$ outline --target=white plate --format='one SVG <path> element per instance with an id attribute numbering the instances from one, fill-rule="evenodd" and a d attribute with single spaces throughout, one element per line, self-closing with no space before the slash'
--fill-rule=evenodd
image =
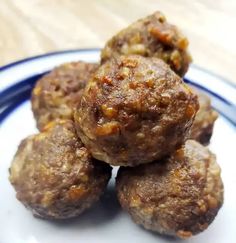
<path id="1" fill-rule="evenodd" d="M 62 223 L 57 223 L 35 218 L 30 213 L 15 197 L 15 193 L 8 180 L 8 170 L 13 156 L 21 139 L 33 133 L 37 132 L 29 101 L 29 94 L 35 81 L 41 74 L 66 61 L 81 60 L 95 62 L 99 60 L 99 50 L 95 49 L 85 50 L 69 51 L 49 54 L 28 59 L 0 68 L 0 243 L 80 243 L 133 242 L 137 243 L 178 242 L 182 241 L 168 238 L 147 231 L 133 223 L 128 215 L 121 210 L 115 196 L 114 187 L 114 178 L 116 170 L 113 171 L 113 178 L 106 193 L 96 205 L 77 219 Z M 221 114 L 216 123 L 210 147 L 217 154 L 218 162 L 222 168 L 222 176 L 225 187 L 225 201 L 223 206 L 215 220 L 206 231 L 183 242 L 222 243 L 236 242 L 236 178 L 235 174 L 236 168 L 235 156 L 236 132 L 236 87 L 220 77 L 214 75 L 196 67 L 192 66 L 186 76 L 187 81 L 207 92 L 212 98 L 213 105 Z"/>

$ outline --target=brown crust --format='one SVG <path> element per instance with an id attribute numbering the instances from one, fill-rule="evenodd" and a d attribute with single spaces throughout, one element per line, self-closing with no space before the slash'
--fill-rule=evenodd
<path id="1" fill-rule="evenodd" d="M 75 112 L 75 120 L 78 133 L 82 141 L 91 152 L 94 157 L 113 165 L 134 166 L 138 164 L 146 163 L 162 157 L 172 152 L 183 143 L 196 113 L 198 109 L 198 105 L 197 96 L 193 94 L 189 88 L 162 60 L 155 58 L 146 58 L 136 55 L 122 56 L 106 62 L 99 68 L 87 86 L 81 100 L 80 106 Z"/>
<path id="2" fill-rule="evenodd" d="M 116 35 L 111 38 L 106 44 L 101 53 L 101 58 L 103 62 L 111 58 L 120 55 L 137 54 L 148 57 L 156 57 L 160 58 L 170 65 L 170 66 L 178 75 L 183 76 L 187 72 L 189 64 L 191 61 L 191 57 L 187 50 L 188 45 L 188 41 L 186 37 L 179 31 L 177 27 L 167 22 L 165 16 L 160 12 L 158 11 L 153 14 L 137 21 L 126 28 L 122 30 Z"/>
<path id="3" fill-rule="evenodd" d="M 218 114 L 211 106 L 211 101 L 209 97 L 205 94 L 195 89 L 194 91 L 198 96 L 199 103 L 200 107 L 198 112 L 197 113 L 191 129 L 190 132 L 190 139 L 196 140 L 197 141 L 204 145 L 208 145 L 210 141 L 213 132 L 214 124 L 218 116 Z"/>
<path id="4" fill-rule="evenodd" d="M 32 96 L 31 100 L 32 104 L 32 108 L 37 124 L 38 129 L 42 131 L 44 126 L 48 123 L 56 119 L 73 119 L 73 111 L 74 107 L 78 104 L 84 88 L 91 75 L 94 73 L 98 66 L 98 64 L 81 62 L 82 61 L 77 62 L 65 63 L 54 69 L 48 74 L 44 76 L 39 80 L 37 82 L 35 87 L 32 92 Z"/>
<path id="5" fill-rule="evenodd" d="M 187 238 L 200 232 L 206 229 L 214 219 L 223 203 L 223 184 L 220 175 L 220 168 L 215 160 L 215 156 L 209 150 L 193 140 L 188 140 L 184 146 L 168 158 L 145 165 L 141 165 L 135 168 L 121 167 L 117 175 L 116 184 L 118 198 L 123 208 L 128 211 L 135 222 L 142 225 L 147 229 L 155 231 L 164 234 L 175 236 L 182 238 Z"/>
<path id="6" fill-rule="evenodd" d="M 28 137 L 22 141 L 14 158 L 10 170 L 10 180 L 16 191 L 18 200 L 22 202 L 26 207 L 32 210 L 34 215 L 44 218 L 61 219 L 74 217 L 78 215 L 97 201 L 105 189 L 111 174 L 111 169 L 107 164 L 94 160 L 90 155 L 87 150 L 78 139 L 75 133 L 74 124 L 70 121 L 59 121 L 61 122 L 52 123 L 47 127 L 47 131 Z"/>

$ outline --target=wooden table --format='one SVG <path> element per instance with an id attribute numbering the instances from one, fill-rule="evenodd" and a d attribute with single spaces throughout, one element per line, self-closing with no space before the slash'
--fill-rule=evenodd
<path id="1" fill-rule="evenodd" d="M 162 0 L 123 0 L 0 0 L 0 66 L 13 61 L 27 57 L 52 51 L 68 49 L 91 47 L 102 47 L 106 40 L 126 25 L 159 9 L 164 12 L 170 22 L 174 23 L 179 26 L 188 37 L 190 41 L 190 50 L 194 59 L 194 63 L 221 75 L 236 83 L 236 1 L 234 0 Z"/>

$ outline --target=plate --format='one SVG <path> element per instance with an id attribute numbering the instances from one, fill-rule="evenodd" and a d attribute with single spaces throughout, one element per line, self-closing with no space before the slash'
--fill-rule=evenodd
<path id="1" fill-rule="evenodd" d="M 29 99 L 31 90 L 36 80 L 54 67 L 65 62 L 79 60 L 90 62 L 98 62 L 100 53 L 99 49 L 85 49 L 52 53 L 22 60 L 0 68 L 0 226 L 0 243 L 63 243 L 68 242 L 73 243 L 83 242 L 90 243 L 133 242 L 137 243 L 178 242 L 183 241 L 162 236 L 145 230 L 141 227 L 134 224 L 126 213 L 121 210 L 116 198 L 114 188 L 114 180 L 116 169 L 113 170 L 113 177 L 107 190 L 99 202 L 77 219 L 58 223 L 35 218 L 31 214 L 15 197 L 15 193 L 8 180 L 8 170 L 13 156 L 21 139 L 37 131 L 31 110 Z M 235 242 L 236 226 L 235 222 L 236 210 L 236 178 L 235 174 L 236 168 L 235 158 L 236 130 L 236 86 L 223 78 L 208 72 L 195 66 L 191 66 L 185 78 L 186 82 L 190 83 L 210 95 L 212 99 L 212 105 L 221 115 L 216 122 L 213 136 L 211 141 L 210 148 L 217 156 L 218 162 L 222 168 L 222 177 L 225 187 L 225 200 L 222 208 L 214 221 L 206 231 L 183 242 L 226 243 Z"/>

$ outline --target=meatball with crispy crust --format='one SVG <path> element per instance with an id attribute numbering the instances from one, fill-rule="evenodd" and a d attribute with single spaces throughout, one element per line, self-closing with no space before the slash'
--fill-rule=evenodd
<path id="1" fill-rule="evenodd" d="M 184 142 L 192 123 L 198 108 L 198 103 L 197 96 L 191 92 L 190 88 L 162 60 L 155 58 L 147 58 L 136 55 L 122 56 L 110 60 L 100 66 L 88 84 L 82 96 L 80 106 L 75 112 L 75 120 L 78 133 L 82 141 L 95 158 L 104 161 L 113 165 L 134 166 L 138 164 L 147 163 L 160 158 L 172 152 Z"/>
<path id="2" fill-rule="evenodd" d="M 156 57 L 160 58 L 166 62 L 178 75 L 183 76 L 187 72 L 191 58 L 187 50 L 188 45 L 188 41 L 186 37 L 182 35 L 182 34 L 177 27 L 167 22 L 165 17 L 162 13 L 157 11 L 153 14 L 137 21 L 126 28 L 122 30 L 116 35 L 111 38 L 106 44 L 102 51 L 101 56 L 102 62 L 103 62 L 114 56 L 120 55 L 137 54 L 148 57 Z"/>
<path id="3" fill-rule="evenodd" d="M 220 168 L 216 161 L 215 156 L 207 148 L 192 140 L 188 140 L 184 146 L 169 157 L 149 164 L 139 166 L 134 168 L 128 167 L 119 168 L 116 184 L 118 198 L 121 205 L 131 216 L 134 222 L 143 226 L 147 229 L 168 235 L 175 236 L 182 238 L 187 238 L 205 230 L 214 219 L 223 203 L 223 184 L 220 175 Z"/>
<path id="4" fill-rule="evenodd" d="M 97 161 L 91 157 L 88 151 L 77 137 L 72 121 L 59 121 L 50 123 L 47 127 L 45 131 L 36 135 L 30 136 L 22 141 L 14 158 L 10 170 L 10 180 L 16 191 L 17 199 L 23 203 L 28 208 L 32 211 L 35 216 L 52 219 L 64 219 L 78 216 L 80 214 L 98 200 L 105 189 L 111 175 L 111 167 L 103 162 Z"/>
<path id="5" fill-rule="evenodd" d="M 214 124 L 218 116 L 218 114 L 211 106 L 211 101 L 209 97 L 205 94 L 195 89 L 194 91 L 198 96 L 199 103 L 200 107 L 198 112 L 197 113 L 191 129 L 190 132 L 190 138 L 195 140 L 199 142 L 204 145 L 208 145 L 211 138 L 213 132 Z"/>
<path id="6" fill-rule="evenodd" d="M 73 108 L 79 103 L 81 95 L 86 84 L 90 77 L 98 67 L 98 64 L 92 63 L 87 63 L 80 61 L 77 62 L 67 63 L 60 66 L 54 69 L 48 74 L 47 74 L 37 81 L 36 85 L 32 93 L 32 108 L 39 130 L 42 131 L 44 126 L 55 119 L 73 119 Z"/>

